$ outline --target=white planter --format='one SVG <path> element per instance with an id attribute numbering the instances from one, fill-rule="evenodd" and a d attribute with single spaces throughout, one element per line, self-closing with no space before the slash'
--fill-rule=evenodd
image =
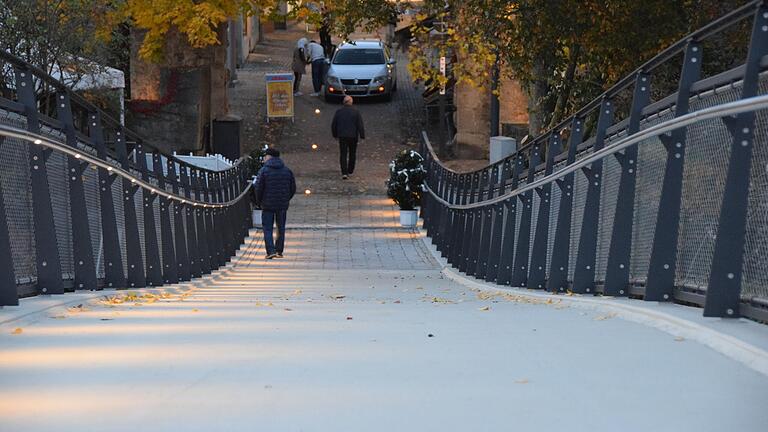
<path id="1" fill-rule="evenodd" d="M 418 210 L 400 210 L 400 222 L 403 227 L 410 228 L 416 227 L 418 219 Z"/>
<path id="2" fill-rule="evenodd" d="M 253 227 L 259 228 L 262 227 L 262 210 L 260 209 L 254 209 L 252 213 L 252 221 Z"/>

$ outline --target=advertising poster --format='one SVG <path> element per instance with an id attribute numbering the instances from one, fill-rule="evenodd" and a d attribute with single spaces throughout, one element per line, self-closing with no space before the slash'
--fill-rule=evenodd
<path id="1" fill-rule="evenodd" d="M 265 78 L 266 82 L 267 108 L 267 114 L 268 120 L 271 118 L 277 118 L 294 117 L 293 81 L 294 77 L 292 73 L 276 73 L 274 74 L 266 74 Z"/>

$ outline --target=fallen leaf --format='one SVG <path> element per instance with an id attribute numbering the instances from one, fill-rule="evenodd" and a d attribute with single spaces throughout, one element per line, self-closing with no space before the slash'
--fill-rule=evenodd
<path id="1" fill-rule="evenodd" d="M 289 308 L 284 308 L 285 311 L 293 311 L 293 309 Z"/>
<path id="2" fill-rule="evenodd" d="M 192 309 L 192 312 L 199 312 L 199 310 L 195 308 L 196 309 Z"/>
<path id="3" fill-rule="evenodd" d="M 515 380 L 514 382 L 517 384 L 528 384 L 529 382 L 529 380 L 527 379 L 523 379 L 519 380 Z"/>
<path id="4" fill-rule="evenodd" d="M 21 328 L 17 328 L 11 332 L 11 334 L 16 335 L 22 334 L 23 333 L 23 329 Z"/>
<path id="5" fill-rule="evenodd" d="M 607 320 L 616 316 L 616 313 L 608 313 L 610 314 L 606 314 L 595 317 L 594 320 L 599 321 Z"/>
<path id="6" fill-rule="evenodd" d="M 109 321 L 114 320 L 113 318 L 101 318 L 100 321 Z"/>
<path id="7" fill-rule="evenodd" d="M 426 335 L 430 338 L 434 337 L 434 335 L 430 333 L 431 334 Z"/>
<path id="8" fill-rule="evenodd" d="M 335 300 L 338 300 L 343 299 L 347 296 L 338 294 L 337 294 L 330 295 L 330 297 Z"/>
<path id="9" fill-rule="evenodd" d="M 400 300 L 397 300 L 392 303 L 399 304 L 402 302 Z"/>
<path id="10" fill-rule="evenodd" d="M 67 311 L 71 313 L 75 313 L 89 311 L 89 309 L 88 308 L 83 306 L 83 304 L 78 304 L 80 305 L 69 307 L 68 306 Z"/>
<path id="11" fill-rule="evenodd" d="M 452 304 L 456 303 L 454 301 L 443 298 L 437 297 L 432 297 L 426 296 L 425 298 L 433 303 L 446 304 Z"/>
<path id="12" fill-rule="evenodd" d="M 490 310 L 490 306 L 485 306 L 480 308 L 477 310 L 484 311 L 488 311 Z"/>
<path id="13" fill-rule="evenodd" d="M 674 340 L 679 342 L 684 341 L 685 341 L 685 338 L 683 337 L 678 337 L 680 336 L 676 337 L 675 336 Z"/>
<path id="14" fill-rule="evenodd" d="M 348 317 L 347 315 L 346 320 L 353 320 L 353 317 L 349 316 Z"/>
<path id="15" fill-rule="evenodd" d="M 55 316 L 51 316 L 48 318 L 55 319 L 64 319 L 68 318 L 64 315 L 57 315 Z"/>

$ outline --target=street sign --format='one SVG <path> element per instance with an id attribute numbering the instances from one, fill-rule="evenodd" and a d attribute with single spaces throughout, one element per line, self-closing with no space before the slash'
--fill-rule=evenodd
<path id="1" fill-rule="evenodd" d="M 274 73 L 274 74 L 265 74 L 267 102 L 267 122 L 271 118 L 277 118 L 294 117 L 294 106 L 293 85 L 294 77 L 292 73 Z"/>

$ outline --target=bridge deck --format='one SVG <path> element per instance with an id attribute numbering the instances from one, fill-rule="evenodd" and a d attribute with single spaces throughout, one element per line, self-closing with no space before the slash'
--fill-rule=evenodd
<path id="1" fill-rule="evenodd" d="M 519 296 L 485 294 L 444 278 L 440 267 L 418 235 L 394 227 L 394 210 L 380 200 L 364 198 L 370 220 L 346 209 L 346 197 L 299 197 L 294 213 L 297 225 L 308 212 L 331 211 L 337 228 L 312 229 L 307 226 L 289 232 L 285 261 L 264 261 L 258 236 L 252 237 L 228 268 L 201 282 L 169 289 L 136 291 L 137 298 L 125 297 L 126 291 L 68 295 L 55 298 L 70 303 L 43 310 L 53 300 L 43 297 L 23 300 L 14 320 L 2 324 L 0 337 L 0 415 L 3 430 L 244 430 L 295 431 L 490 430 L 636 430 L 756 430 L 767 422 L 768 378 L 703 345 L 607 314 Z M 371 228 L 349 225 L 353 218 L 362 218 Z M 727 406 L 728 416 L 714 408 Z M 750 331 L 762 327 L 747 322 Z"/>

